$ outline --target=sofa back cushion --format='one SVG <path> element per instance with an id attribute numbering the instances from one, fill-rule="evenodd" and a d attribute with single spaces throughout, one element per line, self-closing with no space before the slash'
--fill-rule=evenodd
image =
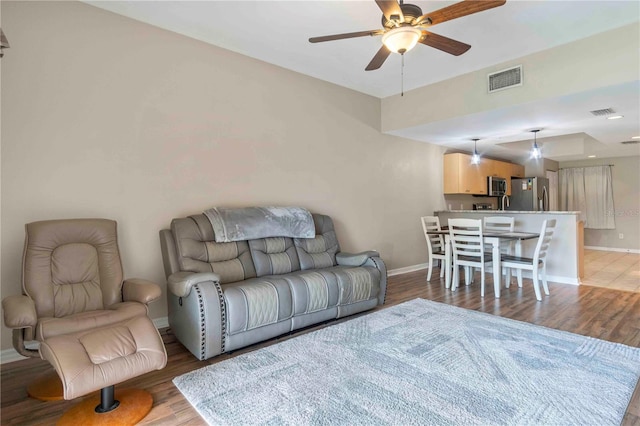
<path id="1" fill-rule="evenodd" d="M 275 237 L 273 238 L 266 238 L 251 240 L 249 242 L 249 247 L 254 264 L 257 276 L 260 277 L 267 275 L 282 274 L 300 270 L 300 264 L 297 252 L 292 239 L 285 237 Z"/>
<path id="2" fill-rule="evenodd" d="M 329 267 L 336 265 L 336 253 L 340 250 L 334 227 L 332 220 L 329 216 L 317 214 L 313 214 L 316 231 L 315 238 L 303 239 L 299 238 L 293 239 L 297 250 L 301 269 L 304 270 Z"/>
<path id="3" fill-rule="evenodd" d="M 172 233 L 175 240 L 180 270 L 191 272 L 213 272 L 219 274 L 221 278 L 221 283 L 230 283 L 256 277 L 256 273 L 249 249 L 249 244 L 245 241 L 222 243 L 216 243 L 213 229 L 209 221 L 203 213 L 185 218 L 174 219 L 171 224 Z"/>

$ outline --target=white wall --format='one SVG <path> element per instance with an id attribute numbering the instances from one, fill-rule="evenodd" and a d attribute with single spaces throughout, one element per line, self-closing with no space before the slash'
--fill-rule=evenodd
<path id="1" fill-rule="evenodd" d="M 2 60 L 2 156 L 1 160 L 2 217 L 2 296 L 21 293 L 20 274 L 25 223 L 39 220 L 78 217 L 107 217 L 118 221 L 125 276 L 157 280 L 165 288 L 158 233 L 172 218 L 197 213 L 214 206 L 299 205 L 332 216 L 344 251 L 378 249 L 390 268 L 399 268 L 426 262 L 427 252 L 418 217 L 444 208 L 442 189 L 442 147 L 380 134 L 380 100 L 255 60 L 77 2 L 2 2 L 2 26 L 12 45 Z M 166 317 L 166 300 L 152 304 L 151 317 Z M 9 331 L 2 328 L 2 349 L 11 348 Z"/>
<path id="2" fill-rule="evenodd" d="M 406 92 L 403 96 L 395 95 L 382 99 L 382 130 L 386 132 L 418 126 L 476 113 L 522 104 L 552 97 L 557 97 L 599 88 L 638 80 L 638 50 L 640 46 L 640 23 L 629 25 L 499 64 Z M 488 94 L 486 88 L 486 77 L 488 73 L 505 69 L 519 64 L 523 66 L 523 86 Z"/>

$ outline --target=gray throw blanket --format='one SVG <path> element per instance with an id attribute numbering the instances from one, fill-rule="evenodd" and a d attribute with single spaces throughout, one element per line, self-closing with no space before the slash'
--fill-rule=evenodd
<path id="1" fill-rule="evenodd" d="M 315 225 L 311 214 L 308 210 L 298 207 L 258 207 L 236 208 L 218 208 L 207 209 L 204 213 L 212 224 L 216 242 L 229 242 L 272 237 L 315 238 Z"/>

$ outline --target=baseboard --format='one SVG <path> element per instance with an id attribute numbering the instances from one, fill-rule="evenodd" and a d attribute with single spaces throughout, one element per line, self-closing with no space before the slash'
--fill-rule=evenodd
<path id="1" fill-rule="evenodd" d="M 27 357 L 24 357 L 18 353 L 15 349 L 11 348 L 12 349 L 8 349 L 0 351 L 0 364 L 4 364 L 28 359 Z M 168 326 L 169 328 L 168 317 L 162 317 L 151 320 L 157 329 L 167 328 Z"/>
<path id="2" fill-rule="evenodd" d="M 157 329 L 161 329 L 170 327 L 169 326 L 168 319 L 168 317 L 160 317 L 162 318 L 157 318 L 152 320 L 152 321 Z"/>
<path id="3" fill-rule="evenodd" d="M 428 263 L 424 263 L 422 264 L 412 265 L 406 267 L 388 270 L 388 276 L 393 276 L 403 274 L 420 270 L 429 268 L 428 267 Z"/>
<path id="4" fill-rule="evenodd" d="M 388 272 L 388 276 L 393 276 L 425 269 L 429 268 L 428 267 L 428 263 L 422 263 L 424 264 L 419 264 L 401 268 L 389 270 Z M 563 284 L 580 285 L 581 283 L 580 278 L 575 278 L 563 276 L 548 275 L 546 279 L 550 282 Z M 528 271 L 523 271 L 523 277 L 527 278 L 531 278 L 531 273 Z M 486 272 L 490 274 L 494 273 L 492 268 L 488 268 Z"/>
<path id="5" fill-rule="evenodd" d="M 585 249 L 604 251 L 620 252 L 629 253 L 640 254 L 640 249 L 636 249 L 616 248 L 605 247 L 593 246 L 584 246 Z"/>

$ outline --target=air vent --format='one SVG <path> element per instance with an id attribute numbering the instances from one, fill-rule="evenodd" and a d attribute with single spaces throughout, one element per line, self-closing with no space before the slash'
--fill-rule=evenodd
<path id="1" fill-rule="evenodd" d="M 628 145 L 639 144 L 640 142 L 639 140 L 628 140 L 630 141 L 625 141 L 621 142 L 621 144 Z"/>
<path id="2" fill-rule="evenodd" d="M 488 74 L 488 92 L 491 93 L 502 90 L 518 86 L 522 86 L 523 82 L 522 77 L 522 66 L 520 65 L 515 67 Z"/>
<path id="3" fill-rule="evenodd" d="M 615 112 L 616 111 L 611 108 L 604 108 L 606 109 L 602 109 L 590 111 L 590 113 L 594 115 L 595 116 L 603 116 L 611 114 L 614 114 Z"/>

